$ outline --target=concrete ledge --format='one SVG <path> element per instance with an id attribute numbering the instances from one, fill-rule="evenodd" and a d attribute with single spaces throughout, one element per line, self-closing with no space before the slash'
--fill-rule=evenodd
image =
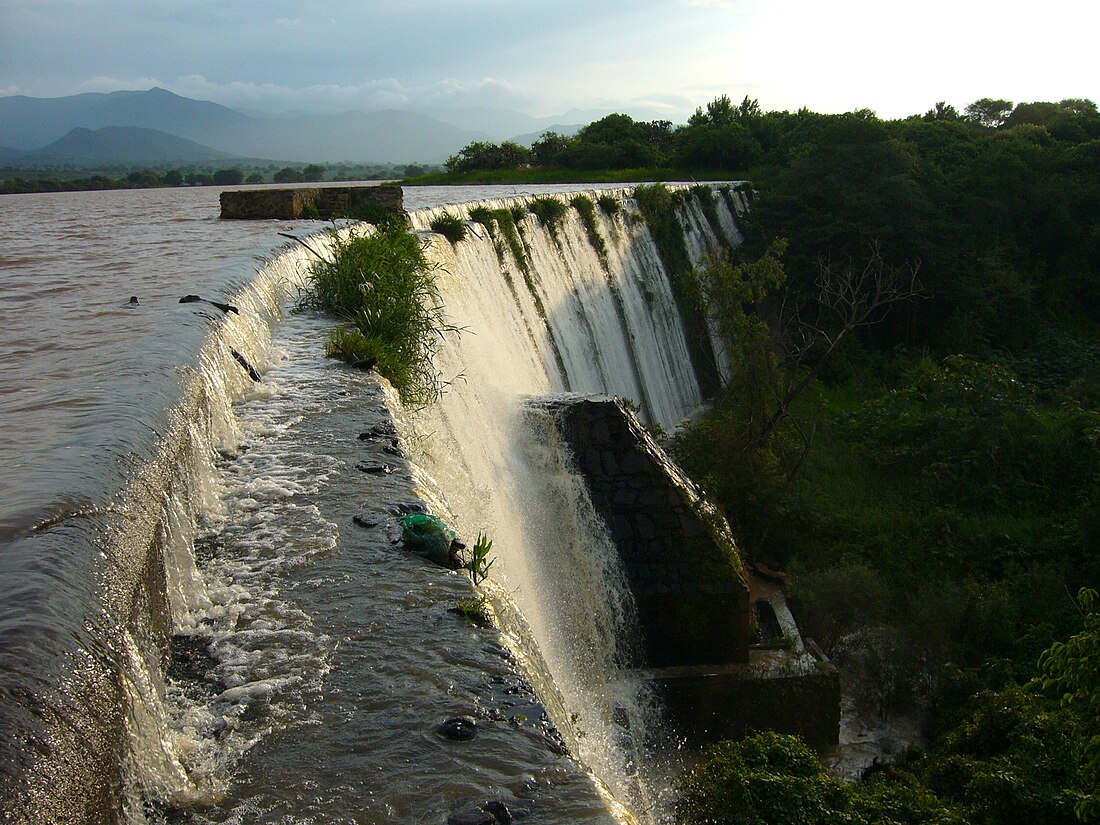
<path id="1" fill-rule="evenodd" d="M 297 220 L 308 218 L 362 217 L 365 212 L 379 209 L 388 213 L 403 214 L 403 194 L 400 185 L 372 185 L 368 186 L 304 187 L 281 189 L 261 189 L 226 191 L 220 194 L 221 219 L 266 219 Z"/>
<path id="2" fill-rule="evenodd" d="M 811 746 L 823 747 L 837 744 L 840 724 L 840 689 L 838 672 L 834 666 L 811 655 L 802 656 L 781 664 L 768 656 L 769 651 L 753 651 L 748 664 L 717 667 L 674 668 L 645 672 L 641 675 L 655 687 L 668 713 L 669 718 L 694 746 L 730 739 L 738 739 L 757 731 L 768 730 L 799 735 Z"/>

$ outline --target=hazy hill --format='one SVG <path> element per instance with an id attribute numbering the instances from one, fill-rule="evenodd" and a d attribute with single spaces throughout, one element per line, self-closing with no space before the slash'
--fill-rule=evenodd
<path id="1" fill-rule="evenodd" d="M 22 96 L 0 97 L 0 145 L 29 152 L 44 148 L 79 128 L 97 130 L 107 127 L 135 127 L 163 132 L 236 156 L 275 158 L 288 161 L 323 161 L 440 162 L 473 140 L 485 137 L 482 133 L 468 131 L 424 115 L 398 111 L 277 117 L 247 115 L 214 103 L 194 100 L 157 88 L 146 91 L 80 95 L 49 99 Z M 127 160 L 113 153 L 111 160 Z"/>
<path id="2" fill-rule="evenodd" d="M 340 162 L 439 163 L 473 140 L 531 140 L 549 128 L 569 135 L 579 127 L 566 124 L 586 124 L 608 113 L 600 111 L 574 111 L 555 117 L 533 117 L 513 111 L 483 107 L 441 107 L 426 113 L 386 110 L 335 115 L 298 113 L 275 116 L 241 112 L 212 102 L 186 98 L 160 88 L 146 90 L 83 94 L 58 98 L 0 97 L 0 147 L 26 153 L 36 152 L 66 137 L 73 129 L 100 130 L 106 127 L 130 127 L 160 131 L 229 155 L 307 162 Z M 110 157 L 88 157 L 88 161 L 143 162 L 140 157 L 126 158 L 112 153 Z M 15 163 L 27 163 L 5 151 L 2 156 Z"/>
<path id="3" fill-rule="evenodd" d="M 229 160 L 234 156 L 158 130 L 135 127 L 108 126 L 94 131 L 83 127 L 75 128 L 63 137 L 40 149 L 22 154 L 20 161 L 22 165 L 50 166 L 66 164 L 73 165 L 106 163 L 165 164 L 190 163 L 202 161 Z"/>
<path id="4" fill-rule="evenodd" d="M 0 164 L 10 164 L 19 161 L 26 153 L 22 151 L 3 146 L 0 146 Z"/>

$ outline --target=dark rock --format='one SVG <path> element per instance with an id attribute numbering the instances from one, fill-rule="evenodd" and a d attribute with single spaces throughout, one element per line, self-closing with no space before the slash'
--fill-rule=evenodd
<path id="1" fill-rule="evenodd" d="M 514 821 L 513 815 L 503 801 L 499 800 L 492 800 L 482 806 L 484 810 L 492 814 L 499 825 L 511 825 Z"/>
<path id="2" fill-rule="evenodd" d="M 356 469 L 366 473 L 375 474 L 382 474 L 387 475 L 392 474 L 393 469 L 390 465 L 382 463 L 360 462 L 356 465 Z"/>
<path id="3" fill-rule="evenodd" d="M 355 524 L 368 529 L 377 527 L 382 523 L 379 520 L 357 515 L 355 515 L 352 520 Z"/>
<path id="4" fill-rule="evenodd" d="M 493 814 L 481 809 L 479 809 L 462 812 L 448 816 L 447 825 L 496 825 L 498 821 Z"/>
<path id="5" fill-rule="evenodd" d="M 469 716 L 461 716 L 448 719 L 436 727 L 437 734 L 444 738 L 456 741 L 470 741 L 478 736 L 477 721 Z"/>
<path id="6" fill-rule="evenodd" d="M 367 430 L 358 435 L 358 440 L 370 440 L 382 438 L 394 438 L 397 434 L 396 427 L 391 421 L 384 421 L 374 425 Z"/>

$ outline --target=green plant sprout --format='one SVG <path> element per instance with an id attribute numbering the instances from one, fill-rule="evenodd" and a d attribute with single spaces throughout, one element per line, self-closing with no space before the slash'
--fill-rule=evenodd
<path id="1" fill-rule="evenodd" d="M 493 543 L 491 539 L 479 531 L 477 541 L 471 550 L 470 557 L 463 566 L 469 572 L 474 585 L 478 587 L 488 576 L 488 572 L 495 560 L 489 557 Z"/>

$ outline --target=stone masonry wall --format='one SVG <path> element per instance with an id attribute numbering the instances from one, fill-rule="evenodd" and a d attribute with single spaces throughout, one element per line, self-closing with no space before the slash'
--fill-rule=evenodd
<path id="1" fill-rule="evenodd" d="M 373 185 L 369 186 L 336 186 L 277 189 L 253 189 L 222 192 L 220 196 L 221 217 L 227 219 L 272 219 L 295 220 L 307 217 L 331 218 L 352 214 L 365 207 L 375 207 L 398 213 L 403 211 L 403 194 L 400 185 Z"/>
<path id="2" fill-rule="evenodd" d="M 724 519 L 658 445 L 618 398 L 600 397 L 566 397 L 542 402 L 557 418 L 590 489 L 593 505 L 607 524 L 620 555 L 637 605 L 645 659 L 638 666 L 656 668 L 687 665 L 736 663 L 748 661 L 750 604 L 744 565 Z"/>

